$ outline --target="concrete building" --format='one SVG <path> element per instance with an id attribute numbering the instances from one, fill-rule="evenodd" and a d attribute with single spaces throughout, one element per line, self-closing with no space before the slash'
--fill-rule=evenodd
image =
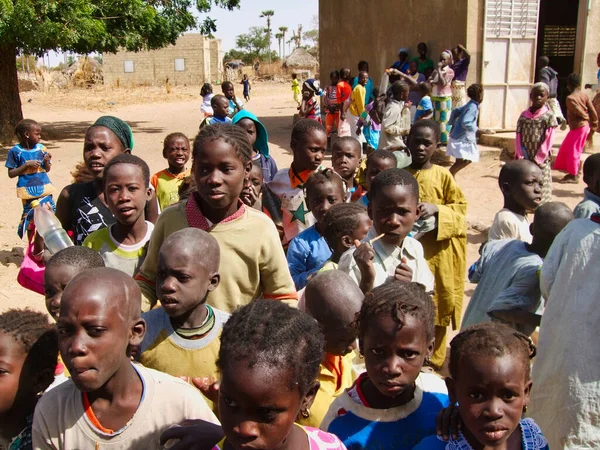
<path id="1" fill-rule="evenodd" d="M 222 80 L 223 75 L 221 41 L 207 38 L 200 34 L 184 34 L 177 40 L 176 44 L 158 50 L 135 52 L 121 51 L 115 54 L 103 54 L 104 84 L 109 85 L 165 85 L 167 78 L 172 85 L 200 85 L 207 81 L 212 83 Z"/>
<path id="2" fill-rule="evenodd" d="M 485 86 L 485 98 L 481 107 L 480 127 L 495 129 L 514 129 L 520 112 L 528 107 L 528 91 L 535 77 L 535 64 L 538 56 L 550 56 L 551 64 L 559 73 L 559 99 L 565 97 L 565 79 L 571 71 L 581 73 L 584 83 L 596 83 L 596 57 L 600 49 L 600 0 L 370 0 L 321 0 L 319 8 L 319 30 L 321 79 L 334 68 L 350 67 L 355 75 L 358 61 L 364 59 L 370 62 L 371 75 L 377 86 L 384 70 L 397 60 L 398 48 L 409 48 L 409 57 L 417 56 L 416 47 L 421 40 L 429 45 L 429 57 L 436 62 L 441 51 L 461 43 L 468 48 L 472 56 L 467 84 L 478 82 Z"/>

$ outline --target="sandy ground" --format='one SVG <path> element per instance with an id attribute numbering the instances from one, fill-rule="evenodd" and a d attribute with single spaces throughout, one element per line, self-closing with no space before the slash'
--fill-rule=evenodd
<path id="1" fill-rule="evenodd" d="M 116 115 L 131 124 L 135 137 L 134 153 L 147 160 L 152 174 L 166 167 L 162 154 L 162 141 L 169 132 L 179 131 L 193 137 L 197 131 L 200 120 L 200 107 L 199 88 L 177 87 L 169 94 L 162 88 L 73 90 L 65 92 L 27 92 L 22 94 L 24 115 L 41 123 L 44 142 L 53 156 L 53 167 L 50 177 L 58 191 L 71 182 L 70 172 L 82 157 L 82 146 L 85 129 L 100 116 L 106 114 Z M 13 307 L 29 307 L 44 310 L 43 297 L 19 287 L 16 278 L 25 243 L 18 238 L 16 231 L 22 208 L 15 194 L 15 181 L 3 175 L 0 179 L 0 199 L 4 212 L 0 217 L 0 311 Z M 477 231 L 491 226 L 494 215 L 502 206 L 502 199 L 497 184 L 497 176 L 501 166 L 497 149 L 481 146 L 482 158 L 479 164 L 473 164 L 458 175 L 458 181 L 468 198 L 468 261 L 469 265 L 477 259 L 479 246 L 486 236 Z M 261 118 L 268 130 L 271 150 L 280 168 L 289 166 L 291 159 L 289 142 L 295 105 L 288 85 L 274 83 L 253 85 L 252 97 L 247 107 Z M 573 207 L 581 200 L 584 185 L 554 185 L 554 198 Z M 9 147 L 0 147 L 0 161 L 4 163 Z M 472 295 L 474 286 L 466 283 L 465 301 Z M 563 175 L 555 173 L 555 181 Z"/>

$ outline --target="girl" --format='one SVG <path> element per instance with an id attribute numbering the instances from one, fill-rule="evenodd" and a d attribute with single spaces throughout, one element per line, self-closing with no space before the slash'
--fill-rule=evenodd
<path id="1" fill-rule="evenodd" d="M 508 450 L 548 450 L 549 446 L 540 429 L 532 418 L 522 419 L 522 414 L 527 411 L 532 383 L 530 375 L 531 359 L 535 356 L 536 348 L 528 337 L 502 324 L 494 322 L 485 322 L 465 329 L 452 340 L 450 362 L 449 367 L 451 376 L 446 379 L 451 402 L 457 408 L 463 423 L 460 432 L 450 438 L 449 442 L 443 442 L 442 437 L 431 436 L 416 446 L 413 450 L 464 450 L 500 448 Z"/>
<path id="2" fill-rule="evenodd" d="M 368 113 L 364 120 L 360 119 L 357 124 L 359 129 L 358 134 L 362 131 L 363 132 L 367 147 L 366 151 L 367 155 L 378 148 L 381 129 L 381 125 L 383 118 L 385 106 L 385 95 L 379 95 L 379 88 L 373 88 L 373 101 L 366 105 L 365 109 Z"/>
<path id="3" fill-rule="evenodd" d="M 432 85 L 433 89 L 432 94 L 432 98 L 434 109 L 434 120 L 440 124 L 441 132 L 441 145 L 447 145 L 450 128 L 448 122 L 452 108 L 452 90 L 451 83 L 454 77 L 454 72 L 449 66 L 452 62 L 452 54 L 450 50 L 446 50 L 441 53 L 438 65 L 429 78 L 429 81 Z"/>
<path id="4" fill-rule="evenodd" d="M 83 156 L 86 169 L 92 175 L 92 181 L 72 184 L 64 188 L 60 194 L 57 203 L 56 214 L 64 229 L 72 235 L 75 245 L 81 245 L 85 239 L 90 233 L 115 223 L 115 219 L 108 208 L 104 194 L 104 168 L 111 159 L 122 153 L 129 153 L 133 150 L 134 144 L 133 134 L 128 124 L 117 117 L 109 116 L 102 116 L 86 132 L 83 151 Z M 158 215 L 158 204 L 153 190 L 148 203 L 146 217 L 150 222 L 155 222 Z"/>
<path id="5" fill-rule="evenodd" d="M 554 169 L 568 172 L 559 182 L 564 183 L 578 183 L 579 179 L 580 163 L 581 154 L 585 146 L 586 140 L 591 140 L 598 126 L 598 116 L 594 107 L 587 94 L 581 91 L 581 80 L 579 74 L 573 73 L 567 77 L 567 89 L 571 93 L 567 98 L 566 102 L 567 106 L 567 119 L 570 130 L 560 147 L 555 163 Z"/>
<path id="6" fill-rule="evenodd" d="M 252 163 L 252 167 L 246 181 L 240 197 L 244 204 L 253 208 L 259 211 L 262 211 L 262 202 L 261 195 L 264 181 L 262 169 L 258 161 L 254 160 Z"/>
<path id="7" fill-rule="evenodd" d="M 465 105 L 457 107 L 453 109 L 450 117 L 449 124 L 452 128 L 449 138 L 446 155 L 454 157 L 457 160 L 449 170 L 453 176 L 473 162 L 479 162 L 479 152 L 476 140 L 477 123 L 480 105 L 483 100 L 483 87 L 479 84 L 472 84 L 467 90 L 467 95 L 471 100 Z"/>
<path id="8" fill-rule="evenodd" d="M 295 422 L 299 417 L 310 418 L 310 409 L 319 388 L 318 378 L 320 362 L 323 358 L 325 341 L 317 321 L 304 312 L 281 303 L 260 299 L 235 311 L 223 328 L 218 360 L 218 365 L 221 375 L 219 391 L 219 411 L 224 437 L 215 445 L 213 450 L 229 450 L 242 448 L 260 448 L 266 450 L 340 450 L 347 449 L 337 437 L 314 428 L 298 426 Z M 210 423 L 199 421 L 188 421 L 187 426 L 173 427 L 164 434 L 160 440 L 181 438 L 177 448 L 191 448 L 193 444 L 210 442 L 210 437 L 217 435 Z"/>
<path id="9" fill-rule="evenodd" d="M 302 86 L 302 101 L 299 107 L 299 117 L 315 120 L 322 123 L 322 120 L 320 110 L 319 99 L 315 97 L 323 94 L 318 80 L 312 79 L 307 79 Z"/>
<path id="10" fill-rule="evenodd" d="M 243 93 L 244 99 L 247 103 L 250 99 L 250 94 L 251 86 L 247 75 L 245 74 L 244 73 L 241 83 L 239 83 L 243 85 Z"/>
<path id="11" fill-rule="evenodd" d="M 552 175 L 551 171 L 552 153 L 552 147 L 556 129 L 558 122 L 552 111 L 548 108 L 547 103 L 549 95 L 549 87 L 544 83 L 535 83 L 530 92 L 531 107 L 524 111 L 520 116 L 517 123 L 515 147 L 515 159 L 525 159 L 535 162 L 542 170 L 543 175 L 542 186 L 542 204 L 552 200 Z"/>
<path id="12" fill-rule="evenodd" d="M 305 287 L 310 277 L 319 270 L 322 266 L 331 256 L 331 251 L 323 235 L 323 218 L 333 204 L 344 203 L 346 195 L 342 178 L 331 169 L 316 172 L 310 176 L 305 184 L 306 202 L 316 221 L 316 224 L 308 228 L 292 239 L 289 245 L 287 253 L 287 259 L 290 271 L 296 287 L 299 290 Z"/>
<path id="13" fill-rule="evenodd" d="M 431 356 L 434 340 L 434 304 L 422 285 L 394 280 L 374 289 L 366 295 L 355 324 L 358 330 L 360 354 L 364 356 L 366 372 L 360 375 L 353 386 L 333 402 L 320 428 L 338 436 L 348 448 L 356 449 L 409 450 L 435 429 L 435 419 L 439 407 L 449 404 L 445 386 L 436 375 L 421 372 L 424 362 Z"/>
<path id="14" fill-rule="evenodd" d="M 252 166 L 251 155 L 252 151 L 246 132 L 237 126 L 215 124 L 201 130 L 193 144 L 193 173 L 196 187 L 188 199 L 164 211 L 156 224 L 148 249 L 146 258 L 136 278 L 147 301 L 144 305 L 145 310 L 156 304 L 156 291 L 155 286 L 158 252 L 165 238 L 172 233 L 183 228 L 194 227 L 210 232 L 220 244 L 221 252 L 220 274 L 221 280 L 219 287 L 208 295 L 208 304 L 228 313 L 260 296 L 271 299 L 296 299 L 296 294 L 276 229 L 271 220 L 260 212 L 245 206 L 239 199 Z"/>
<path id="15" fill-rule="evenodd" d="M 11 450 L 28 450 L 32 448 L 32 425 L 34 409 L 40 396 L 53 382 L 58 353 L 58 335 L 54 326 L 50 324 L 46 315 L 27 309 L 10 309 L 0 315 L 0 373 L 1 377 L 0 390 L 0 448 Z"/>
<path id="16" fill-rule="evenodd" d="M 179 201 L 179 195 L 178 191 L 183 179 L 190 175 L 190 169 L 185 168 L 190 158 L 190 146 L 189 139 L 182 133 L 176 132 L 166 136 L 163 143 L 163 156 L 168 162 L 169 167 L 153 175 L 151 179 L 151 184 L 155 190 L 160 209 L 163 210 L 169 206 Z"/>
<path id="17" fill-rule="evenodd" d="M 293 98 L 296 103 L 299 109 L 300 105 L 300 97 L 301 91 L 299 82 L 297 78 L 297 74 L 293 73 L 295 74 L 292 74 L 292 82 L 291 86 L 293 94 Z"/>
<path id="18" fill-rule="evenodd" d="M 201 89 L 200 94 L 203 98 L 203 102 L 201 106 L 202 118 L 203 119 L 206 117 L 213 115 L 213 109 L 211 105 L 211 100 L 214 95 L 213 93 L 213 89 L 210 83 L 204 83 Z"/>
<path id="19" fill-rule="evenodd" d="M 330 73 L 330 84 L 325 89 L 323 99 L 326 114 L 325 121 L 327 136 L 327 148 L 331 150 L 331 137 L 334 131 L 337 133 L 339 122 L 339 112 L 337 109 L 337 85 L 340 78 L 339 70 L 335 70 Z"/>
<path id="20" fill-rule="evenodd" d="M 266 128 L 258 118 L 252 113 L 246 110 L 242 110 L 233 117 L 232 123 L 242 127 L 248 134 L 253 151 L 252 160 L 258 162 L 262 168 L 264 181 L 268 183 L 272 180 L 278 170 L 277 165 L 273 157 L 269 155 L 268 134 Z"/>

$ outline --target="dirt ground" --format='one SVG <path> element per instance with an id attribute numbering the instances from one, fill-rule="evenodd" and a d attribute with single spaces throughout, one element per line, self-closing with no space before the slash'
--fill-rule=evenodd
<path id="1" fill-rule="evenodd" d="M 52 91 L 47 93 L 34 91 L 22 94 L 24 116 L 41 122 L 43 141 L 53 156 L 53 167 L 49 177 L 58 191 L 71 182 L 70 172 L 82 158 L 82 145 L 85 131 L 99 116 L 107 114 L 119 116 L 133 127 L 135 138 L 134 153 L 147 160 L 152 174 L 166 167 L 161 152 L 163 139 L 168 133 L 177 131 L 186 133 L 191 138 L 196 134 L 200 120 L 200 106 L 199 87 L 175 87 L 170 94 L 163 88 L 118 89 L 100 88 L 89 90 Z M 16 231 L 22 208 L 15 194 L 15 181 L 5 176 L 0 177 L 0 203 L 5 211 L 0 217 L 0 311 L 13 307 L 29 307 L 45 311 L 43 297 L 19 287 L 16 279 L 25 243 L 17 237 Z M 497 176 L 501 166 L 498 150 L 481 146 L 482 156 L 480 163 L 471 165 L 457 176 L 468 200 L 468 265 L 477 259 L 479 246 L 486 237 L 478 231 L 491 226 L 494 215 L 502 206 L 502 199 L 497 184 Z M 256 83 L 252 90 L 252 97 L 247 107 L 261 119 L 268 130 L 271 151 L 280 168 L 289 166 L 291 159 L 289 143 L 295 106 L 288 83 Z M 577 185 L 554 185 L 554 198 L 573 207 L 581 200 L 584 184 Z M 466 283 L 465 301 L 472 295 L 474 285 Z M 0 161 L 4 163 L 9 147 L 0 147 Z M 562 176 L 555 172 L 555 181 Z"/>

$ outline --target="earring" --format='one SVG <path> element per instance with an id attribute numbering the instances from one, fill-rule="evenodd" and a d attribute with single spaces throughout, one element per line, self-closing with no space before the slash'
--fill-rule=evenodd
<path id="1" fill-rule="evenodd" d="M 523 407 L 523 413 L 527 413 L 528 407 L 528 406 L 526 403 Z"/>
<path id="2" fill-rule="evenodd" d="M 306 409 L 301 410 L 301 415 L 304 419 L 308 419 L 310 416 L 310 412 L 309 408 L 304 408 Z"/>

